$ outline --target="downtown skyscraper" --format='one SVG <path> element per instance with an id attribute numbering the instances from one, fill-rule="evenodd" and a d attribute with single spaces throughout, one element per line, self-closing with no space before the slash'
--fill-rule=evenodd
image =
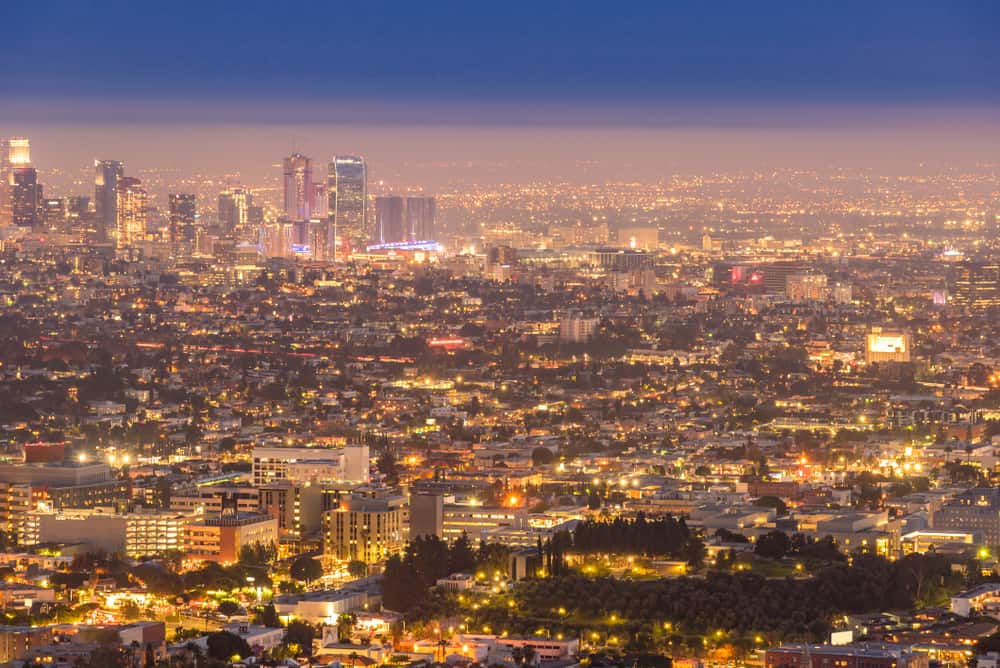
<path id="1" fill-rule="evenodd" d="M 435 198 L 430 196 L 411 196 L 406 198 L 406 232 L 408 241 L 430 241 L 435 239 L 435 223 L 436 205 Z"/>
<path id="2" fill-rule="evenodd" d="M 353 236 L 363 238 L 367 233 L 367 167 L 365 161 L 361 156 L 335 156 L 328 166 L 328 181 L 327 185 L 328 205 L 328 218 L 332 223 L 330 233 L 334 251 L 339 255 L 343 249 L 343 241 Z"/>
<path id="3" fill-rule="evenodd" d="M 36 229 L 42 225 L 42 188 L 38 180 L 37 170 L 31 165 L 29 140 L 21 136 L 4 141 L 0 147 L 0 174 L 3 184 L 0 190 L 0 225 L 16 225 L 22 227 Z"/>
<path id="4" fill-rule="evenodd" d="M 188 193 L 170 193 L 168 197 L 169 211 L 169 226 L 170 242 L 175 243 L 182 243 L 189 246 L 195 242 L 195 227 L 197 214 L 196 195 Z"/>
<path id="5" fill-rule="evenodd" d="M 229 234 L 244 232 L 250 222 L 253 203 L 252 195 L 248 188 L 242 186 L 234 185 L 229 187 L 218 196 L 218 206 L 217 213 L 219 225 L 223 232 Z"/>
<path id="6" fill-rule="evenodd" d="M 132 177 L 122 177 L 118 182 L 115 190 L 116 198 L 116 248 L 128 248 L 145 239 L 147 229 L 147 191 L 143 188 L 140 180 Z"/>
<path id="7" fill-rule="evenodd" d="M 123 162 L 116 160 L 95 160 L 95 190 L 94 201 L 98 234 L 105 239 L 113 238 L 118 225 L 117 206 L 117 189 L 118 183 L 124 176 Z"/>
<path id="8" fill-rule="evenodd" d="M 380 196 L 375 199 L 375 220 L 370 240 L 372 244 L 400 243 L 406 241 L 405 212 L 405 199 L 400 196 Z"/>
<path id="9" fill-rule="evenodd" d="M 370 240 L 374 244 L 432 241 L 434 237 L 436 204 L 434 197 L 422 196 L 382 196 L 375 199 L 375 219 Z"/>
<path id="10" fill-rule="evenodd" d="M 295 153 L 283 160 L 284 206 L 284 216 L 287 220 L 295 222 L 306 221 L 312 217 L 313 209 L 313 199 L 315 191 L 312 178 L 312 162 L 310 158 L 298 153 Z"/>

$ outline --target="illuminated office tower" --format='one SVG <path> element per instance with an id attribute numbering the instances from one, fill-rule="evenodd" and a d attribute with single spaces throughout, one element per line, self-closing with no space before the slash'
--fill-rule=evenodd
<path id="1" fill-rule="evenodd" d="M 0 140 L 0 227 L 16 224 L 20 224 L 15 219 L 15 198 L 20 198 L 22 208 L 21 217 L 23 221 L 25 214 L 23 198 L 28 197 L 33 193 L 38 199 L 36 203 L 36 211 L 33 218 L 38 218 L 37 207 L 41 197 L 40 191 L 36 189 L 30 194 L 22 188 L 19 192 L 16 187 L 15 180 L 25 183 L 31 181 L 32 176 L 37 186 L 37 173 L 33 170 L 18 177 L 15 176 L 15 170 L 22 169 L 30 169 L 30 146 L 28 138 L 15 137 L 5 140 Z"/>
<path id="2" fill-rule="evenodd" d="M 95 194 L 94 199 L 96 219 L 96 225 L 102 237 L 109 238 L 114 234 L 118 224 L 117 209 L 117 188 L 119 180 L 124 177 L 123 162 L 116 160 L 95 160 Z"/>
<path id="3" fill-rule="evenodd" d="M 960 266 L 953 282 L 952 291 L 953 295 L 952 300 L 954 304 L 977 311 L 1000 307 L 1000 262 L 966 262 Z"/>
<path id="4" fill-rule="evenodd" d="M 170 241 L 175 243 L 180 242 L 187 244 L 193 244 L 195 237 L 196 211 L 196 195 L 188 193 L 172 193 L 168 195 L 169 215 L 169 223 Z"/>
<path id="5" fill-rule="evenodd" d="M 284 216 L 290 221 L 306 221 L 312 216 L 312 200 L 314 193 L 311 160 L 307 157 L 296 153 L 283 160 L 284 190 Z"/>
<path id="6" fill-rule="evenodd" d="M 220 227 L 227 233 L 232 233 L 238 230 L 244 230 L 250 222 L 250 211 L 252 207 L 252 196 L 247 188 L 240 186 L 231 186 L 225 191 L 220 194 L 218 200 L 218 216 Z"/>
<path id="7" fill-rule="evenodd" d="M 67 210 L 66 206 L 67 202 L 65 198 L 44 198 L 41 202 L 40 207 L 43 225 L 48 230 L 64 230 L 67 219 Z"/>
<path id="8" fill-rule="evenodd" d="M 409 241 L 422 241 L 435 240 L 435 197 L 423 197 L 415 196 L 406 198 L 405 209 L 406 213 L 407 235 Z"/>
<path id="9" fill-rule="evenodd" d="M 336 250 L 340 248 L 339 240 L 353 235 L 362 236 L 367 234 L 367 177 L 366 164 L 363 158 L 356 156 L 335 156 L 328 166 L 328 181 L 327 188 L 329 216 L 333 223 L 331 233 L 334 238 L 331 242 Z"/>
<path id="10" fill-rule="evenodd" d="M 86 196 L 69 196 L 66 201 L 66 208 L 67 216 L 74 219 L 86 216 L 89 210 L 90 202 L 90 198 Z"/>
<path id="11" fill-rule="evenodd" d="M 12 216 L 10 196 L 10 178 L 9 147 L 9 140 L 0 138 L 0 228 L 8 226 L 12 224 Z"/>
<path id="12" fill-rule="evenodd" d="M 41 216 L 42 188 L 37 179 L 37 170 L 29 166 L 18 166 L 14 164 L 11 169 L 10 186 L 10 196 L 13 224 L 18 226 L 36 229 L 40 227 L 42 222 Z"/>
<path id="13" fill-rule="evenodd" d="M 320 219 L 326 219 L 328 216 L 327 184 L 320 182 L 314 182 L 312 189 L 311 212 L 311 219 L 315 220 Z"/>
<path id="14" fill-rule="evenodd" d="M 118 180 L 116 190 L 116 205 L 115 209 L 117 214 L 116 231 L 116 248 L 128 248 L 145 237 L 147 224 L 147 193 L 142 187 L 140 180 L 132 177 L 123 177 Z"/>
<path id="15" fill-rule="evenodd" d="M 0 142 L 0 226 L 15 224 L 26 227 L 34 227 L 40 224 L 41 189 L 37 182 L 37 171 L 30 166 L 30 144 L 27 138 L 16 137 Z"/>
<path id="16" fill-rule="evenodd" d="M 28 138 L 18 137 L 8 139 L 8 161 L 13 167 L 26 166 L 30 165 L 30 144 Z"/>
<path id="17" fill-rule="evenodd" d="M 375 206 L 375 222 L 371 239 L 372 244 L 397 243 L 406 241 L 406 231 L 404 217 L 405 201 L 403 197 L 397 196 L 376 197 Z"/>

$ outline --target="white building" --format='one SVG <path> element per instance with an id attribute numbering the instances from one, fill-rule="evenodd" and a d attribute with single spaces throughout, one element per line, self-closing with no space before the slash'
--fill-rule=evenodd
<path id="1" fill-rule="evenodd" d="M 306 447 L 255 447 L 252 456 L 252 468 L 254 484 L 259 486 L 280 479 L 292 478 L 291 473 L 298 475 L 308 475 L 310 471 L 316 474 L 307 479 L 324 479 L 317 476 L 336 476 L 325 479 L 359 482 L 369 482 L 370 458 L 368 445 L 349 445 L 342 448 Z"/>
<path id="2" fill-rule="evenodd" d="M 560 340 L 565 342 L 574 343 L 583 343 L 589 341 L 593 336 L 596 331 L 599 324 L 599 319 L 591 317 L 584 317 L 578 314 L 569 314 L 560 321 Z"/>

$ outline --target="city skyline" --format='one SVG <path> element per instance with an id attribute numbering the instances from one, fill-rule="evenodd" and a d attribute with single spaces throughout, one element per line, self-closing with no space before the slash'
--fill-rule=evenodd
<path id="1" fill-rule="evenodd" d="M 505 2 L 221 3 L 55 0 L 0 9 L 0 494 L 0 665 L 24 668 L 248 668 L 999 668 L 1000 657 L 1000 103 L 1000 4 L 908 1 Z"/>

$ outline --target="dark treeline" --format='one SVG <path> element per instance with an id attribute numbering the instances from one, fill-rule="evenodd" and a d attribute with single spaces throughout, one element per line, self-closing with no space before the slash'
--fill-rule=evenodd
<path id="1" fill-rule="evenodd" d="M 703 542 L 687 526 L 683 518 L 666 517 L 655 519 L 647 518 L 641 513 L 634 520 L 618 518 L 611 521 L 583 521 L 571 532 L 571 541 L 564 551 L 585 554 L 599 553 L 628 554 L 655 557 L 669 557 L 699 564 L 704 554 Z"/>
<path id="2" fill-rule="evenodd" d="M 951 573 L 947 560 L 938 556 L 912 555 L 894 563 L 875 556 L 857 555 L 851 564 L 835 563 L 808 579 L 769 579 L 756 574 L 710 572 L 705 578 L 687 577 L 643 581 L 584 577 L 577 574 L 523 581 L 516 590 L 517 607 L 495 606 L 480 611 L 476 622 L 526 634 L 543 625 L 554 632 L 574 633 L 601 630 L 627 634 L 641 646 L 669 621 L 675 634 L 685 637 L 703 637 L 721 628 L 738 636 L 764 635 L 770 640 L 821 639 L 830 631 L 830 620 L 836 615 L 921 606 L 940 596 Z M 552 613 L 553 601 L 566 609 L 566 615 Z M 618 621 L 608 626 L 612 617 Z"/>
<path id="3" fill-rule="evenodd" d="M 409 543 L 402 557 L 394 555 L 387 560 L 382 583 L 383 603 L 387 609 L 406 612 L 429 601 L 429 588 L 435 585 L 437 580 L 455 573 L 469 573 L 483 569 L 491 573 L 498 570 L 506 574 L 508 567 L 509 548 L 504 545 L 480 543 L 478 550 L 473 549 L 467 536 L 463 534 L 450 545 L 437 536 L 421 536 Z"/>

